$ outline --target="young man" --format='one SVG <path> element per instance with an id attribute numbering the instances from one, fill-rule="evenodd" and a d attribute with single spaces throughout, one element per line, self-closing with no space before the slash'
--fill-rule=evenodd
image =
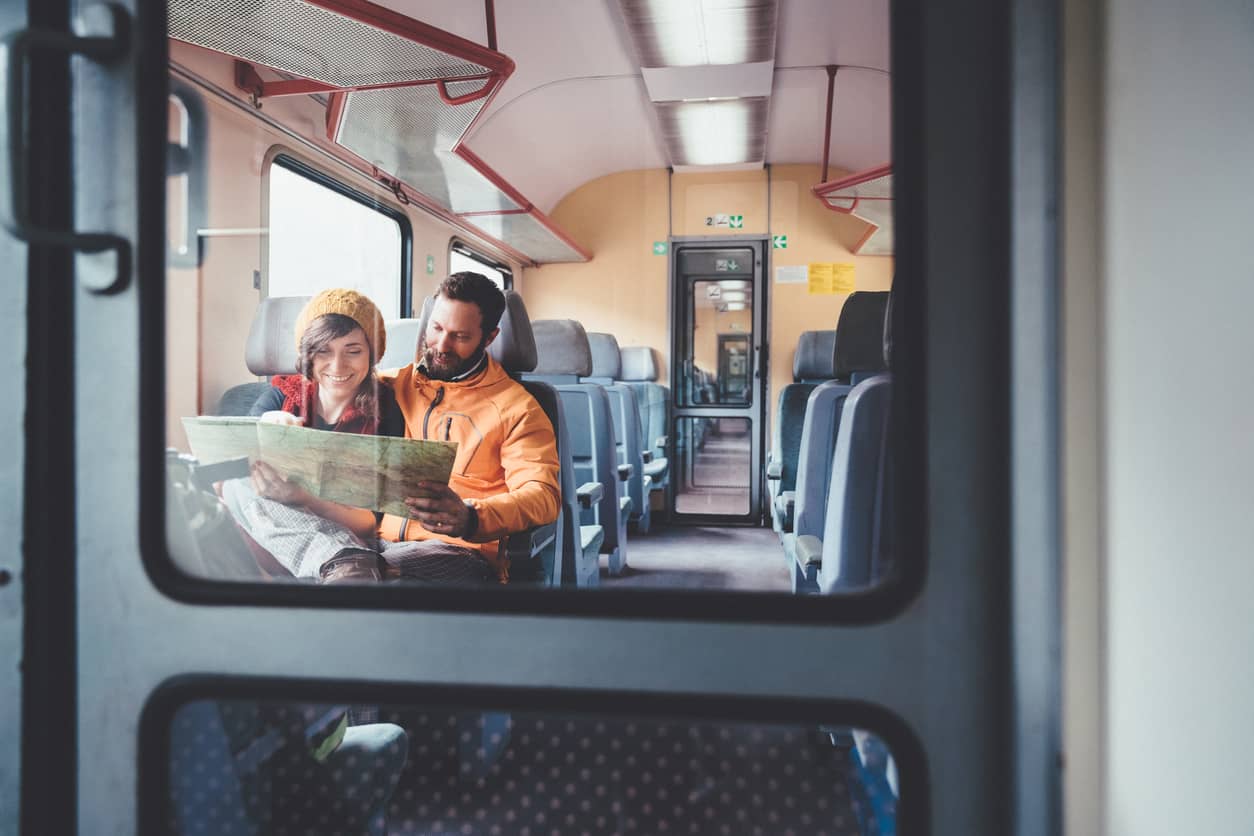
<path id="1" fill-rule="evenodd" d="M 440 286 L 413 365 L 380 377 L 391 385 L 404 416 L 407 437 L 455 441 L 459 445 L 449 484 L 428 483 L 422 496 L 406 498 L 410 518 L 385 515 L 378 533 L 389 542 L 426 541 L 430 547 L 406 550 L 415 564 L 414 576 L 431 576 L 433 567 L 451 580 L 472 576 L 484 560 L 501 583 L 508 579 L 508 566 L 498 546 L 505 536 L 557 520 L 560 501 L 559 467 L 554 429 L 539 404 L 493 360 L 486 350 L 499 333 L 498 324 L 505 308 L 505 296 L 487 277 L 468 271 L 449 276 Z"/>

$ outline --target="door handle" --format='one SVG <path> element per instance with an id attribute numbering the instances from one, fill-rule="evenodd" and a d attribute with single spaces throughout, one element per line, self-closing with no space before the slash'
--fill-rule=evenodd
<path id="1" fill-rule="evenodd" d="M 130 22 L 127 12 L 119 6 L 101 4 L 86 9 L 75 26 L 81 31 L 97 31 L 102 33 L 82 35 L 41 28 L 25 28 L 8 33 L 0 42 L 0 66 L 4 73 L 4 82 L 0 87 L 0 108 L 6 115 L 0 122 L 5 134 L 0 146 L 7 153 L 10 181 L 8 198 L 0 202 L 0 223 L 17 238 L 31 245 L 61 247 L 88 254 L 110 251 L 115 253 L 116 269 L 104 279 L 90 279 L 87 286 L 95 292 L 106 293 L 122 289 L 130 278 L 132 257 L 130 242 L 121 236 L 100 232 L 82 232 L 34 224 L 29 218 L 29 193 L 25 115 L 28 60 L 31 54 L 38 50 L 77 54 L 101 64 L 109 64 L 125 59 L 130 47 Z"/>

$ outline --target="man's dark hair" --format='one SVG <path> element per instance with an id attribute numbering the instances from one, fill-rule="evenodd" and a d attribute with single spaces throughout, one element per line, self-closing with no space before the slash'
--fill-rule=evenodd
<path id="1" fill-rule="evenodd" d="M 506 305 L 505 296 L 495 283 L 482 274 L 469 271 L 462 271 L 448 276 L 440 285 L 436 293 L 452 300 L 471 302 L 477 305 L 481 313 L 483 333 L 485 338 L 497 327 Z"/>

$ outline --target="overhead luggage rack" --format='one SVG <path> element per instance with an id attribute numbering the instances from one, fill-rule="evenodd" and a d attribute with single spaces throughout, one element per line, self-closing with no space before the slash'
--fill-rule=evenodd
<path id="1" fill-rule="evenodd" d="M 354 158 L 359 169 L 372 174 L 403 197 L 408 188 L 424 206 L 480 230 L 508 252 L 530 262 L 586 261 L 592 256 L 559 231 L 548 218 L 461 144 L 515 66 L 507 56 L 364 0 L 168 0 L 170 38 L 236 57 L 235 84 L 258 102 L 272 96 L 328 94 L 327 137 Z M 279 79 L 263 79 L 259 66 L 278 72 Z"/>
<path id="2" fill-rule="evenodd" d="M 891 164 L 885 164 L 878 167 L 814 186 L 811 191 L 825 207 L 833 211 L 854 216 L 872 225 L 852 250 L 856 255 L 893 255 L 893 217 L 892 213 L 893 183 Z"/>

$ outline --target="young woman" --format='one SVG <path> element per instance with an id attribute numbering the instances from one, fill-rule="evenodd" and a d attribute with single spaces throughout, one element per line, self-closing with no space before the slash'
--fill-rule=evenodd
<path id="1" fill-rule="evenodd" d="M 387 345 L 383 317 L 370 298 L 350 289 L 331 289 L 318 294 L 303 309 L 295 322 L 299 373 L 277 376 L 249 412 L 265 421 L 340 432 L 404 436 L 404 421 L 391 389 L 379 383 L 374 366 Z M 249 478 L 224 483 L 223 498 L 242 527 L 296 577 L 322 580 L 381 580 L 383 573 L 376 546 L 377 517 L 372 510 L 343 505 L 316 497 L 265 463 L 253 462 Z"/>

